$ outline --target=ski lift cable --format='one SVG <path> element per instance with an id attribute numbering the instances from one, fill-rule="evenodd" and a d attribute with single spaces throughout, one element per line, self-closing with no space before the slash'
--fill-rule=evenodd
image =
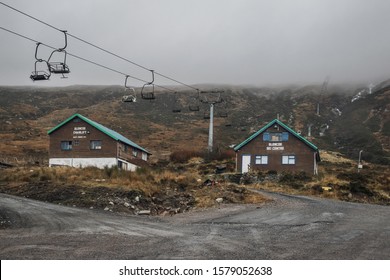
<path id="1" fill-rule="evenodd" d="M 148 82 L 141 79 L 131 76 L 119 71 L 114 69 L 98 63 L 93 61 L 79 56 L 74 54 L 68 53 L 68 55 L 84 61 L 95 65 L 106 69 L 117 73 L 122 75 L 131 77 L 131 78 L 144 82 Z M 47 44 L 43 43 L 31 38 L 21 34 L 8 29 L 0 26 L 0 30 L 1 29 L 8 32 L 28 40 L 35 43 L 40 44 L 51 49 L 55 50 L 58 49 L 54 47 Z"/>
<path id="2" fill-rule="evenodd" d="M 58 31 L 62 32 L 62 30 L 61 30 L 56 27 L 34 17 L 26 13 L 11 6 L 2 2 L 0 2 L 0 4 L 9 8 L 30 18 L 41 23 Z"/>
<path id="3" fill-rule="evenodd" d="M 73 38 L 82 42 L 98 49 L 109 54 L 125 61 L 143 69 L 148 71 L 152 70 L 148 68 L 128 59 L 114 53 L 96 45 L 83 39 L 68 32 L 67 34 L 68 36 Z M 65 32 L 64 31 L 52 25 L 26 13 L 9 5 L 2 2 L 0 2 L 0 4 L 9 8 L 19 13 L 43 24 L 58 31 L 63 32 Z M 198 89 L 192 86 L 172 78 L 156 71 L 153 73 L 167 79 L 185 86 L 192 89 L 197 90 L 199 90 Z M 172 92 L 173 90 L 168 89 Z"/>
<path id="4" fill-rule="evenodd" d="M 104 65 L 88 59 L 82 57 L 71 53 L 67 53 L 67 55 L 89 63 L 111 71 L 124 76 L 127 76 L 131 78 L 145 83 L 149 83 L 148 81 L 144 80 L 117 70 Z M 20 37 L 24 39 L 28 40 L 37 44 L 39 43 L 40 44 L 51 49 L 55 50 L 58 49 L 54 47 L 44 43 L 38 41 L 29 37 L 16 32 L 1 26 L 0 25 L 0 29 Z M 164 86 L 158 85 L 156 84 L 155 86 L 169 91 L 175 92 L 177 92 Z"/>

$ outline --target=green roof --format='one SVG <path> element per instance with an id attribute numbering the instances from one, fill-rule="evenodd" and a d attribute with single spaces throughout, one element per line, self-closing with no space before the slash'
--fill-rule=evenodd
<path id="1" fill-rule="evenodd" d="M 119 141 L 129 145 L 138 149 L 145 152 L 146 153 L 151 154 L 150 152 L 128 139 L 122 135 L 106 127 L 79 114 L 76 113 L 64 121 L 48 131 L 49 135 L 64 125 L 72 120 L 77 117 L 81 119 L 112 138 L 117 141 Z"/>
<path id="2" fill-rule="evenodd" d="M 237 151 L 254 139 L 269 128 L 270 127 L 276 124 L 280 125 L 282 127 L 307 145 L 314 150 L 317 151 L 319 150 L 315 145 L 302 136 L 286 125 L 279 120 L 275 119 L 269 123 L 253 134 L 248 138 L 241 143 L 235 146 L 233 150 Z"/>

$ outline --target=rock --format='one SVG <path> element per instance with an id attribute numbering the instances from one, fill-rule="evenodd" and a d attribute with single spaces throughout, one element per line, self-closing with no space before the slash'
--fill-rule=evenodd
<path id="1" fill-rule="evenodd" d="M 105 207 L 104 210 L 104 211 L 108 211 L 109 209 L 109 207 Z"/>
<path id="2" fill-rule="evenodd" d="M 203 182 L 203 186 L 216 186 L 214 185 L 218 183 L 214 180 L 208 179 L 207 179 Z"/>
<path id="3" fill-rule="evenodd" d="M 220 174 L 225 172 L 227 167 L 226 165 L 217 165 L 215 171 L 216 174 Z"/>
<path id="4" fill-rule="evenodd" d="M 96 182 L 105 182 L 107 180 L 103 179 L 95 179 Z"/>
<path id="5" fill-rule="evenodd" d="M 217 198 L 215 201 L 218 203 L 222 203 L 223 202 L 223 198 Z"/>
<path id="6" fill-rule="evenodd" d="M 124 206 L 126 207 L 130 207 L 130 204 L 128 202 L 124 202 Z"/>
<path id="7" fill-rule="evenodd" d="M 114 202 L 110 201 L 109 202 L 110 205 L 114 205 Z"/>
<path id="8" fill-rule="evenodd" d="M 149 210 L 140 210 L 138 213 L 138 215 L 150 215 L 151 213 L 151 211 Z"/>
<path id="9" fill-rule="evenodd" d="M 139 196 L 136 196 L 135 199 L 136 202 L 139 202 L 140 198 Z"/>
<path id="10" fill-rule="evenodd" d="M 351 199 L 353 195 L 351 194 L 353 193 L 349 193 L 348 195 L 348 199 L 349 197 Z"/>

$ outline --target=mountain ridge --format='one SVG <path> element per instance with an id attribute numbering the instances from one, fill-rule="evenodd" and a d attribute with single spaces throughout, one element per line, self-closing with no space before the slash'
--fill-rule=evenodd
<path id="1" fill-rule="evenodd" d="M 44 162 L 47 157 L 48 138 L 46 134 L 48 130 L 75 113 L 79 113 L 116 131 L 152 151 L 155 160 L 166 159 L 173 151 L 190 149 L 205 150 L 207 146 L 209 120 L 207 119 L 209 108 L 207 104 L 199 103 L 200 111 L 195 113 L 187 108 L 196 98 L 198 93 L 177 86 L 177 93 L 156 90 L 156 100 L 152 101 L 142 100 L 139 95 L 140 89 L 136 88 L 137 103 L 124 103 L 120 101 L 125 92 L 122 86 L 82 86 L 76 85 L 67 87 L 22 87 L 0 86 L 0 149 L 2 157 L 9 160 L 13 158 L 30 157 L 37 161 Z M 317 145 L 322 150 L 329 150 L 339 152 L 352 159 L 356 158 L 360 150 L 364 150 L 363 159 L 375 163 L 390 164 L 390 89 L 388 80 L 373 87 L 372 94 L 366 93 L 352 103 L 352 99 L 362 90 L 361 85 L 352 86 L 334 85 L 321 95 L 321 85 L 266 87 L 223 85 L 198 85 L 203 90 L 223 89 L 222 97 L 226 102 L 215 105 L 214 143 L 217 150 L 229 149 L 231 145 L 238 144 L 269 121 L 278 117 L 282 121 Z M 181 113 L 172 113 L 174 107 L 180 107 Z M 320 115 L 316 112 L 317 103 L 320 103 Z M 228 117 L 220 117 L 225 110 Z M 218 98 L 215 93 L 213 98 Z"/>

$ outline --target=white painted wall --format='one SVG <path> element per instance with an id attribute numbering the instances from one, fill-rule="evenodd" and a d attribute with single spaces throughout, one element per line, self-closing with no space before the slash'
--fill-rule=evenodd
<path id="1" fill-rule="evenodd" d="M 50 158 L 49 161 L 49 167 L 59 165 L 63 166 L 80 167 L 94 166 L 102 169 L 106 166 L 110 167 L 118 165 L 117 164 L 117 159 L 115 158 Z"/>
<path id="2" fill-rule="evenodd" d="M 123 168 L 129 171 L 137 171 L 135 170 L 139 167 L 133 164 L 123 160 L 118 160 L 122 162 L 122 163 L 126 163 L 125 164 L 121 166 L 126 166 L 126 168 Z"/>
<path id="3" fill-rule="evenodd" d="M 93 166 L 102 169 L 106 167 L 110 167 L 117 166 L 119 161 L 115 158 L 50 158 L 49 161 L 49 167 L 56 166 L 68 166 L 81 168 L 84 167 Z M 130 171 L 134 171 L 138 168 L 138 166 L 124 160 L 120 159 L 120 161 L 125 164 L 121 165 L 126 168 L 124 169 Z"/>

